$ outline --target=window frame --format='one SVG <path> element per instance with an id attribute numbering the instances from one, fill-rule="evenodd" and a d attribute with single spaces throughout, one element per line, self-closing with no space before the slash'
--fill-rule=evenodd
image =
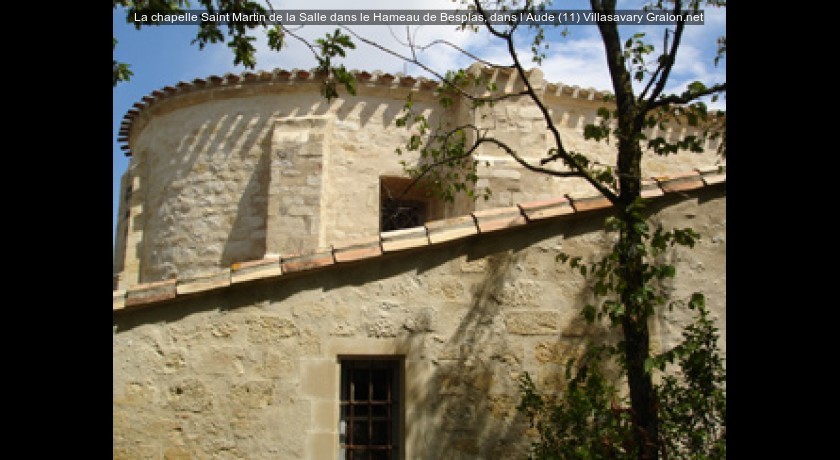
<path id="1" fill-rule="evenodd" d="M 371 454 L 363 455 L 353 455 L 353 453 L 364 453 L 383 450 L 392 452 L 385 458 L 392 459 L 405 459 L 404 419 L 405 403 L 404 397 L 405 365 L 404 356 L 394 356 L 349 355 L 338 357 L 339 371 L 338 401 L 339 445 L 339 460 L 367 460 Z M 386 400 L 376 399 L 373 374 L 377 371 L 387 372 L 387 387 L 391 390 L 386 396 Z M 355 384 L 361 380 L 352 374 L 367 370 L 367 399 L 357 399 Z M 373 432 L 373 423 L 387 421 L 388 433 L 386 437 L 386 444 L 374 443 L 376 437 Z M 367 442 L 360 443 L 353 439 L 353 423 L 368 423 Z M 374 414 L 374 407 L 385 407 L 386 416 Z M 356 409 L 366 408 L 358 415 Z M 388 446 L 381 450 L 375 446 Z"/>

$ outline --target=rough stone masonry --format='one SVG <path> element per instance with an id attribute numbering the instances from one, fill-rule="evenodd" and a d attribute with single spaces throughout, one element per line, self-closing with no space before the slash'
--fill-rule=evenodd
<path id="1" fill-rule="evenodd" d="M 362 356 L 393 357 L 400 360 L 398 431 L 394 436 L 402 459 L 522 459 L 533 433 L 515 408 L 518 402 L 517 379 L 526 370 L 544 390 L 562 387 L 565 360 L 580 355 L 590 339 L 610 339 L 608 332 L 584 322 L 579 310 L 591 297 L 585 280 L 554 259 L 561 251 L 588 261 L 607 251 L 615 236 L 603 231 L 603 219 L 613 211 L 599 201 L 583 200 L 595 192 L 580 180 L 548 178 L 525 170 L 499 152 L 485 148 L 477 152 L 481 185 L 494 189 L 491 201 L 461 199 L 438 208 L 424 227 L 392 233 L 379 232 L 381 178 L 402 176 L 402 168 L 394 151 L 410 134 L 394 124 L 408 92 L 434 122 L 471 120 L 493 131 L 529 158 L 541 156 L 549 146 L 539 114 L 522 101 L 509 100 L 475 113 L 463 102 L 444 112 L 432 101 L 430 81 L 385 74 L 357 73 L 360 94 L 327 102 L 319 96 L 317 76 L 305 71 L 274 71 L 198 80 L 160 91 L 131 115 L 128 140 L 132 160 L 123 180 L 123 203 L 117 240 L 113 354 L 113 433 L 114 459 L 330 459 L 339 458 L 341 358 Z M 716 155 L 682 152 L 664 159 L 648 154 L 643 167 L 653 177 L 651 217 L 665 226 L 691 226 L 702 235 L 695 249 L 673 251 L 666 256 L 677 266 L 677 278 L 668 288 L 673 300 L 701 290 L 720 327 L 725 352 L 726 215 L 725 176 L 697 172 L 716 170 Z M 545 82 L 537 69 L 530 73 L 569 147 L 609 162 L 615 146 L 586 142 L 581 132 L 603 102 L 598 92 Z M 689 315 L 678 311 L 652 320 L 653 349 L 674 346 Z M 497 86 L 514 92 L 520 84 L 513 76 L 496 70 Z"/>

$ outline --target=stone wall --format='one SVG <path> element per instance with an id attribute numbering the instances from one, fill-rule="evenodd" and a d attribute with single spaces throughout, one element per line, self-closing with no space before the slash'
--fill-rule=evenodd
<path id="1" fill-rule="evenodd" d="M 246 84 L 238 76 L 229 84 L 202 80 L 161 91 L 133 115 L 128 136 L 132 157 L 124 183 L 133 187 L 119 222 L 114 267 L 120 290 L 141 283 L 196 276 L 267 255 L 300 253 L 379 234 L 380 177 L 404 175 L 400 160 L 416 165 L 418 155 L 396 156 L 395 149 L 404 145 L 412 132 L 395 125 L 408 93 L 412 93 L 416 111 L 427 116 L 431 126 L 473 123 L 513 147 L 523 158 L 536 163 L 554 143 L 537 108 L 526 98 L 512 98 L 474 111 L 464 97 L 445 110 L 433 98 L 433 85 L 406 78 L 359 78 L 359 94 L 326 101 L 318 92 L 319 82 L 306 72 L 297 80 L 286 72 L 285 81 L 270 73 L 265 82 L 254 77 Z M 552 177 L 526 170 L 500 150 L 483 145 L 474 156 L 479 165 L 479 186 L 492 189 L 491 200 L 474 202 L 462 196 L 443 207 L 436 217 L 451 217 L 527 201 L 592 194 L 595 190 L 581 179 Z M 531 79 L 549 109 L 567 149 L 585 152 L 592 160 L 614 163 L 615 145 L 583 140 L 583 126 L 594 121 L 596 110 L 606 103 L 594 92 L 545 83 L 539 70 L 532 70 Z M 718 160 L 713 151 L 702 154 L 684 152 L 667 158 L 645 155 L 644 172 L 657 176 L 713 167 Z M 509 92 L 518 91 L 522 85 L 512 74 L 496 71 L 488 76 Z"/>
<path id="2" fill-rule="evenodd" d="M 357 262 L 209 291 L 142 309 L 115 312 L 113 327 L 113 438 L 115 459 L 332 459 L 338 456 L 338 355 L 388 355 L 404 357 L 404 437 L 407 459 L 522 458 L 529 443 L 527 422 L 514 410 L 518 402 L 516 379 L 524 370 L 532 374 L 540 387 L 553 390 L 563 384 L 562 369 L 566 358 L 580 354 L 587 340 L 604 334 L 599 328 L 585 325 L 578 312 L 589 296 L 584 279 L 554 260 L 560 251 L 591 260 L 608 247 L 615 237 L 601 231 L 606 210 L 536 222 L 507 231 L 483 234 L 418 250 L 399 252 Z M 702 290 L 723 334 L 721 345 L 725 351 L 726 218 L 724 184 L 685 193 L 668 194 L 650 206 L 655 219 L 667 227 L 692 225 L 703 237 L 694 249 L 677 249 L 666 256 L 676 263 L 678 276 L 670 291 L 673 298 L 685 297 L 695 290 Z M 652 321 L 654 349 L 675 344 L 687 315 L 678 311 Z"/>

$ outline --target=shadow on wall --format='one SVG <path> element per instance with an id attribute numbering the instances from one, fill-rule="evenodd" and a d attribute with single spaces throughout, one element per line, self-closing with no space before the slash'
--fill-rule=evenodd
<path id="1" fill-rule="evenodd" d="M 542 391 L 557 391 L 565 385 L 563 372 L 566 359 L 580 356 L 591 339 L 615 340 L 616 336 L 585 324 L 579 314 L 581 306 L 591 301 L 591 288 L 565 265 L 553 261 L 559 250 L 593 261 L 597 247 L 606 250 L 611 239 L 599 231 L 608 211 L 600 211 L 578 220 L 538 222 L 513 232 L 502 232 L 437 246 L 411 253 L 395 253 L 362 263 L 334 266 L 319 272 L 230 286 L 224 290 L 134 311 L 124 311 L 114 316 L 115 335 L 138 328 L 138 335 L 153 333 L 165 337 L 168 329 L 183 320 L 189 333 L 179 345 L 185 366 L 198 366 L 193 350 L 219 346 L 236 347 L 235 353 L 260 353 L 280 345 L 294 351 L 292 360 L 308 353 L 322 353 L 317 344 L 330 339 L 331 328 L 338 325 L 339 313 L 356 323 L 350 333 L 365 339 L 373 338 L 366 326 L 365 312 L 389 302 L 412 313 L 430 307 L 437 310 L 439 327 L 407 327 L 399 322 L 393 331 L 413 360 L 430 364 L 429 372 L 407 375 L 418 393 L 408 396 L 419 403 L 408 419 L 418 451 L 419 459 L 521 458 L 531 436 L 527 421 L 515 409 L 519 401 L 517 377 L 528 370 Z M 669 211 L 668 222 L 699 219 L 696 223 L 717 222 L 699 215 L 685 197 L 671 196 L 647 209 L 651 212 Z M 249 322 L 266 318 L 276 320 L 272 345 L 248 345 Z M 222 420 L 230 420 L 228 392 L 223 389 L 206 396 L 219 403 L 202 412 Z M 463 295 L 429 295 L 448 279 L 461 286 Z M 538 333 L 512 321 L 518 313 L 523 320 L 531 320 L 539 314 L 548 314 L 549 321 L 537 323 Z M 166 378 L 154 369 L 142 374 L 149 387 L 166 387 Z M 178 413 L 177 407 L 151 405 L 133 408 L 130 417 L 136 412 Z M 690 194 L 702 203 L 722 197 L 723 187 Z M 292 373 L 286 377 L 266 376 L 295 387 Z M 244 340 L 237 342 L 230 337 L 218 338 L 219 328 Z M 197 378 L 211 378 L 223 388 L 226 383 L 215 374 L 208 377 L 197 374 Z M 413 283 L 414 289 L 400 290 L 398 282 Z M 277 414 L 278 407 L 272 406 L 264 410 Z M 564 320 L 550 322 L 552 313 Z M 228 376 L 234 386 L 240 376 Z M 164 355 L 170 345 L 163 340 Z M 260 430 L 262 422 L 251 428 Z M 126 341 L 136 338 L 127 334 Z"/>
<path id="2" fill-rule="evenodd" d="M 212 102 L 224 105 L 208 115 L 202 107 L 188 107 L 178 116 L 189 117 L 192 110 L 196 114 L 182 125 L 163 127 L 150 147 L 137 153 L 148 160 L 149 182 L 146 195 L 146 210 L 141 260 L 141 283 L 182 276 L 191 276 L 213 268 L 229 266 L 233 263 L 263 258 L 266 247 L 265 239 L 270 173 L 271 140 L 275 118 L 292 116 L 321 116 L 331 111 L 339 121 L 358 120 L 361 127 L 372 125 L 371 130 L 381 131 L 381 126 L 394 126 L 394 120 L 402 109 L 403 101 L 378 98 L 361 98 L 339 99 L 328 103 L 314 93 L 300 97 L 276 97 L 277 104 L 260 106 L 253 109 L 238 104 L 238 100 L 248 104 L 251 99 L 222 99 Z"/>
<path id="3" fill-rule="evenodd" d="M 582 284 L 569 294 L 573 320 L 561 329 L 534 335 L 514 332 L 508 322 L 510 312 L 539 310 L 550 312 L 567 307 L 548 305 L 541 298 L 543 292 L 531 291 L 523 304 L 508 287 L 522 277 L 521 267 L 529 257 L 539 257 L 544 262 L 553 261 L 554 252 L 534 248 L 533 244 L 558 236 L 557 224 L 537 224 L 513 237 L 503 233 L 422 251 L 422 257 L 408 257 L 399 253 L 381 258 L 381 263 L 339 266 L 314 276 L 305 276 L 234 286 L 209 300 L 203 296 L 115 316 L 115 332 L 120 333 L 143 325 L 174 323 L 191 315 L 218 309 L 224 315 L 234 317 L 237 312 L 260 304 L 273 311 L 284 309 L 283 300 L 313 292 L 325 294 L 324 307 L 335 308 L 347 293 L 346 287 L 370 286 L 368 305 L 394 299 L 387 292 L 376 292 L 377 282 L 413 272 L 417 278 L 428 279 L 427 272 L 455 266 L 465 253 L 467 262 L 485 261 L 477 270 L 466 274 L 473 280 L 466 303 L 443 303 L 437 306 L 439 316 L 457 310 L 455 323 L 447 322 L 445 338 L 438 336 L 441 330 L 414 330 L 400 329 L 397 336 L 413 359 L 420 359 L 432 363 L 431 375 L 406 377 L 424 380 L 412 386 L 425 394 L 407 395 L 420 403 L 407 422 L 417 434 L 419 459 L 521 458 L 528 447 L 528 422 L 515 410 L 519 400 L 517 377 L 527 369 L 542 388 L 554 392 L 563 386 L 562 370 L 566 360 L 582 350 L 591 331 L 582 325 L 578 313 L 587 294 Z M 600 227 L 602 216 L 563 226 L 565 237 L 570 238 L 595 231 Z M 551 271 L 545 274 L 549 282 L 579 275 Z M 315 328 L 322 341 L 328 339 L 328 329 Z M 330 314 L 323 321 L 333 321 Z"/>

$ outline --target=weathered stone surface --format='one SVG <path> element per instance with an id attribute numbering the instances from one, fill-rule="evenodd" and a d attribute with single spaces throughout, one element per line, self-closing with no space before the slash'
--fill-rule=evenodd
<path id="1" fill-rule="evenodd" d="M 272 404 L 274 400 L 275 386 L 272 381 L 264 380 L 256 380 L 234 385 L 230 393 L 231 402 L 245 408 L 254 409 L 258 409 L 263 408 Z"/>
<path id="2" fill-rule="evenodd" d="M 297 336 L 301 333 L 294 322 L 288 319 L 268 316 L 262 316 L 248 321 L 248 340 L 253 343 L 257 344 L 270 343 L 278 343 L 284 339 Z"/>
<path id="3" fill-rule="evenodd" d="M 480 187 L 494 190 L 489 200 L 427 201 L 427 225 L 413 229 L 379 232 L 383 177 L 402 175 L 401 158 L 413 165 L 421 159 L 414 153 L 394 156 L 393 147 L 405 144 L 410 133 L 393 125 L 410 90 L 397 75 L 386 88 L 374 77 L 360 81 L 358 96 L 325 103 L 319 93 L 320 81 L 310 72 L 277 72 L 205 80 L 204 88 L 160 95 L 136 117 L 130 134 L 132 163 L 121 185 L 123 195 L 115 254 L 113 373 L 113 458 L 274 459 L 337 458 L 341 360 L 350 357 L 398 357 L 401 361 L 405 459 L 525 458 L 531 433 L 516 412 L 517 379 L 527 371 L 542 389 L 562 390 L 565 360 L 579 356 L 593 333 L 580 320 L 580 307 L 589 300 L 586 282 L 553 259 L 561 251 L 589 260 L 607 250 L 614 240 L 600 230 L 604 216 L 574 210 L 602 209 L 604 202 L 558 198 L 591 196 L 593 188 L 580 178 L 552 178 L 526 170 L 493 148 L 476 150 Z M 674 299 L 702 290 L 722 330 L 721 346 L 725 351 L 725 187 L 704 187 L 725 179 L 707 167 L 718 159 L 714 153 L 643 157 L 644 175 L 662 177 L 696 169 L 704 188 L 666 194 L 645 178 L 643 194 L 660 199 L 655 219 L 667 228 L 693 226 L 703 237 L 693 250 L 669 253 L 680 274 L 669 289 Z M 459 100 L 456 110 L 441 111 L 423 81 L 414 88 L 415 106 L 434 125 L 475 123 L 525 155 L 544 153 L 551 143 L 532 107 L 508 99 L 474 114 Z M 543 97 L 568 149 L 587 153 L 593 161 L 614 162 L 615 145 L 586 141 L 580 133 L 602 103 L 592 90 L 548 86 Z M 675 344 L 690 316 L 676 313 L 653 323 L 651 346 L 662 350 Z M 511 92 L 523 88 L 504 68 L 483 73 Z M 373 248 L 344 245 L 369 234 L 382 239 L 382 257 Z M 273 283 L 240 284 L 250 270 L 260 277 L 282 275 Z M 228 287 L 225 271 L 240 261 L 255 261 L 236 266 L 237 281 Z M 487 233 L 497 220 L 509 232 Z M 167 304 L 144 310 L 128 308 L 133 306 Z"/>
<path id="4" fill-rule="evenodd" d="M 533 310 L 531 311 L 522 311 L 508 312 L 505 316 L 505 322 L 508 332 L 512 334 L 523 335 L 536 335 L 555 334 L 560 332 L 561 324 L 561 317 L 558 312 Z"/>
<path id="5" fill-rule="evenodd" d="M 203 412 L 211 408 L 213 401 L 213 395 L 211 391 L 203 382 L 193 378 L 187 378 L 170 385 L 167 392 L 166 397 L 169 404 L 175 411 Z"/>

